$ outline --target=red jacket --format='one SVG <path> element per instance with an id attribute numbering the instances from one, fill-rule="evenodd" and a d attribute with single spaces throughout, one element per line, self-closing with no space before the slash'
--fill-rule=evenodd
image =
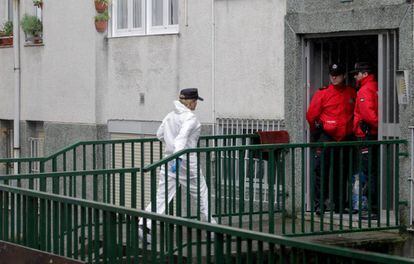
<path id="1" fill-rule="evenodd" d="M 378 85 L 375 79 L 374 75 L 371 74 L 361 80 L 361 86 L 357 94 L 356 105 L 355 104 L 353 130 L 356 137 L 364 137 L 366 136 L 359 126 L 360 122 L 363 121 L 369 126 L 369 135 L 378 135 Z"/>
<path id="2" fill-rule="evenodd" d="M 312 132 L 315 128 L 315 122 L 321 123 L 323 127 L 323 131 L 337 141 L 344 140 L 347 136 L 352 134 L 353 130 L 353 122 L 352 124 L 355 103 L 356 91 L 352 87 L 343 85 L 337 86 L 330 84 L 330 86 L 319 89 L 314 95 L 309 106 L 306 117 Z"/>

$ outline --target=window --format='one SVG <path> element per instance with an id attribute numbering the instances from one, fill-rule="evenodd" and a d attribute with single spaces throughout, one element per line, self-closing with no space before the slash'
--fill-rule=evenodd
<path id="1" fill-rule="evenodd" d="M 178 0 L 114 0 L 112 8 L 112 36 L 148 35 L 155 34 L 165 34 L 178 33 Z"/>
<path id="2" fill-rule="evenodd" d="M 34 6 L 35 10 L 35 15 L 38 19 L 39 18 L 40 21 L 42 21 L 42 8 L 39 6 Z"/>
<path id="3" fill-rule="evenodd" d="M 12 21 L 13 21 L 13 0 L 7 0 L 7 9 L 6 7 L 7 12 L 6 16 L 7 20 Z"/>

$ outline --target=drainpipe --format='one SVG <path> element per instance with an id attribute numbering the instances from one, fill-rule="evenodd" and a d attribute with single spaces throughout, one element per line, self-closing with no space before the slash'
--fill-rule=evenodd
<path id="1" fill-rule="evenodd" d="M 215 51 L 215 0 L 211 0 L 211 31 L 211 54 L 212 58 L 211 75 L 211 82 L 212 110 L 212 131 L 214 136 L 215 134 L 216 111 L 215 102 Z"/>
<path id="2" fill-rule="evenodd" d="M 20 62 L 20 33 L 19 12 L 20 0 L 13 0 L 13 21 L 14 43 L 13 47 L 14 55 L 14 91 L 15 89 L 14 98 L 14 122 L 13 133 L 14 137 L 13 144 L 13 154 L 14 158 L 20 158 L 20 95 L 21 85 Z M 14 164 L 14 173 L 17 174 L 18 172 L 18 168 L 17 164 Z"/>

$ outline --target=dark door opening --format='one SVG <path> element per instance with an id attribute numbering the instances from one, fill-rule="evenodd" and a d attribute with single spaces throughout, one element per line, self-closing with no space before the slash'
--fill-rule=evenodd
<path id="1" fill-rule="evenodd" d="M 393 30 L 364 35 L 358 34 L 354 35 L 334 36 L 306 36 L 303 43 L 304 59 L 304 83 L 305 81 L 307 103 L 304 109 L 306 111 L 310 101 L 316 90 L 324 86 L 329 84 L 329 80 L 328 65 L 334 62 L 341 63 L 346 67 L 347 73 L 353 69 L 355 62 L 361 61 L 365 61 L 369 62 L 376 67 L 375 75 L 378 81 L 378 91 L 379 107 L 378 111 L 379 119 L 379 125 L 378 138 L 379 140 L 400 138 L 400 134 L 398 104 L 398 100 L 395 77 L 398 66 L 398 39 L 397 32 Z M 386 157 L 381 149 L 381 165 L 380 170 L 381 194 L 387 192 L 386 187 L 386 174 L 385 159 L 394 160 L 395 150 L 391 156 Z M 395 176 L 392 170 L 388 185 L 391 185 L 393 203 L 395 199 L 393 189 Z M 355 88 L 355 81 L 352 75 L 348 74 L 346 79 L 346 83 Z M 307 124 L 304 124 L 305 132 L 305 141 L 309 143 L 309 133 Z M 386 201 L 382 201 L 383 206 Z"/>
<path id="2" fill-rule="evenodd" d="M 308 101 L 310 100 L 317 89 L 329 84 L 329 80 L 328 65 L 332 63 L 339 63 L 343 64 L 348 72 L 353 69 L 355 62 L 362 61 L 370 62 L 372 65 L 377 66 L 378 58 L 378 35 L 370 35 L 368 36 L 338 37 L 332 37 L 307 40 L 308 69 L 308 80 L 307 84 L 308 90 Z M 355 87 L 355 80 L 349 73 L 345 81 L 349 85 Z"/>

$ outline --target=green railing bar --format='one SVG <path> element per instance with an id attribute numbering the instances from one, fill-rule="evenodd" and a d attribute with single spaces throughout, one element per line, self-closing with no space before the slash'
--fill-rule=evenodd
<path id="1" fill-rule="evenodd" d="M 396 152 L 395 154 L 397 158 L 395 160 L 395 166 L 394 164 L 395 169 L 394 174 L 395 172 L 395 184 L 394 188 L 395 206 L 395 211 L 398 212 L 399 212 L 399 203 L 400 205 L 399 198 L 399 157 L 399 147 L 398 143 L 395 147 Z M 399 213 L 395 214 L 395 224 L 398 225 L 399 223 Z"/>
<path id="2" fill-rule="evenodd" d="M 292 212 L 292 216 L 294 216 L 296 215 L 295 206 L 296 208 L 295 202 L 296 204 L 295 189 L 296 185 L 295 180 L 295 151 L 292 151 L 291 154 L 291 191 L 292 203 L 291 208 Z M 294 218 L 293 218 L 291 227 L 292 231 L 292 233 L 296 233 L 296 229 L 295 228 L 296 226 Z"/>
<path id="3" fill-rule="evenodd" d="M 177 152 L 171 155 L 153 163 L 144 167 L 142 171 L 146 172 L 158 167 L 163 164 L 181 156 L 187 153 L 199 153 L 217 151 L 224 151 L 257 150 L 261 150 L 265 149 L 269 150 L 286 149 L 291 149 L 305 147 L 313 148 L 320 147 L 325 147 L 354 146 L 360 146 L 362 142 L 358 141 L 351 141 L 349 142 L 332 142 L 310 143 L 300 143 L 278 144 L 266 144 L 237 146 L 217 147 L 206 147 L 185 149 Z M 383 141 L 365 141 L 363 145 L 376 145 L 383 144 L 381 145 L 400 144 L 407 144 L 407 140 L 385 140 Z"/>
<path id="4" fill-rule="evenodd" d="M 46 172 L 34 174 L 20 174 L 4 175 L 0 175 L 0 181 L 14 180 L 21 179 L 38 179 L 59 177 L 76 176 L 101 174 L 116 173 L 131 173 L 140 172 L 141 168 L 121 168 L 117 169 L 112 169 L 89 170 L 76 171 L 72 171 L 52 172 Z"/>
<path id="5" fill-rule="evenodd" d="M 40 157 L 41 158 L 37 157 L 32 158 L 26 157 L 28 158 L 0 158 L 0 163 L 5 163 L 22 162 L 39 162 L 44 160 L 44 158 Z"/>
<path id="6" fill-rule="evenodd" d="M 302 169 L 301 182 L 301 232 L 305 232 L 305 208 L 305 185 L 306 173 L 305 169 Z M 306 164 L 305 155 L 305 148 L 300 148 L 301 152 L 302 168 L 305 168 Z M 311 210 L 311 214 L 313 215 L 313 207 Z M 295 183 L 291 184 L 294 185 L 295 185 Z M 312 172 L 309 173 L 312 174 Z"/>
<path id="7" fill-rule="evenodd" d="M 263 182 L 261 179 L 259 182 L 259 213 L 260 211 L 259 218 L 259 231 L 262 232 L 263 232 L 263 216 L 264 212 L 263 207 Z M 263 159 L 263 152 L 259 152 L 259 176 L 262 177 L 264 176 L 263 167 L 264 166 Z M 236 197 L 234 197 L 234 200 L 236 200 Z"/>
<path id="8" fill-rule="evenodd" d="M 145 193 L 145 182 L 144 171 L 141 170 L 141 205 L 141 209 L 144 209 Z M 141 142 L 140 145 L 141 145 L 140 150 L 140 166 L 142 167 L 145 161 L 144 158 L 144 142 Z M 165 171 L 167 171 L 166 169 Z"/>
<path id="9" fill-rule="evenodd" d="M 333 218 L 334 210 L 333 206 L 332 206 L 334 202 L 333 195 L 334 186 L 333 179 L 333 166 L 330 166 L 329 175 L 329 193 L 328 195 L 330 203 L 329 205 L 330 215 L 330 231 L 333 231 Z M 334 151 L 332 148 L 329 150 L 330 164 L 334 164 Z"/>
<path id="10" fill-rule="evenodd" d="M 300 237 L 318 236 L 321 235 L 329 235 L 338 234 L 353 233 L 370 232 L 381 231 L 400 230 L 402 226 L 392 226 L 388 227 L 377 227 L 367 228 L 369 227 L 358 229 L 349 229 L 339 230 L 339 229 L 331 231 L 318 231 L 310 233 L 298 233 L 292 234 L 294 233 L 284 235 L 284 237 L 293 237 L 291 238 Z"/>
<path id="11" fill-rule="evenodd" d="M 253 198 L 254 193 L 253 188 L 253 181 L 254 175 L 253 164 L 254 166 L 253 157 L 253 152 L 249 152 L 249 210 L 249 230 L 253 230 L 253 217 L 252 213 L 253 209 Z"/>
<path id="12" fill-rule="evenodd" d="M 320 160 L 321 158 L 320 165 L 321 170 L 320 175 L 321 173 L 320 180 L 320 191 L 319 204 L 320 210 L 321 212 L 319 217 L 320 219 L 320 230 L 323 231 L 324 229 L 324 216 L 323 212 L 325 211 L 325 205 L 324 203 L 325 199 L 324 195 L 325 177 L 326 177 L 325 172 L 325 153 L 327 149 L 323 149 L 321 155 Z"/>
<path id="13" fill-rule="evenodd" d="M 386 225 L 389 226 L 390 224 L 390 215 L 389 211 L 391 207 L 391 168 L 390 159 L 389 159 L 392 154 L 390 152 L 390 146 L 386 146 L 386 161 L 387 159 L 386 166 L 386 171 L 385 169 L 386 175 L 386 188 L 387 192 L 386 199 Z"/>
<path id="14" fill-rule="evenodd" d="M 268 202 L 269 200 L 269 206 L 268 204 L 269 210 L 269 215 L 268 213 L 269 221 L 269 233 L 274 233 L 275 231 L 274 207 L 274 203 L 275 203 L 274 199 L 275 195 L 274 193 L 275 179 L 276 174 L 275 161 L 275 155 L 274 151 L 270 151 L 269 154 L 269 160 L 268 164 L 269 170 L 268 168 L 269 174 L 268 173 L 269 180 L 268 178 L 269 184 L 268 193 L 269 197 Z"/>
<path id="15" fill-rule="evenodd" d="M 340 169 L 339 182 L 339 206 L 340 220 L 339 229 L 342 230 L 343 228 L 343 214 L 344 210 L 343 205 L 343 198 L 344 194 L 343 190 L 344 186 L 343 184 L 344 176 L 343 169 L 344 171 L 344 149 L 342 146 L 340 149 L 339 158 L 339 162 L 340 166 L 339 171 Z"/>

